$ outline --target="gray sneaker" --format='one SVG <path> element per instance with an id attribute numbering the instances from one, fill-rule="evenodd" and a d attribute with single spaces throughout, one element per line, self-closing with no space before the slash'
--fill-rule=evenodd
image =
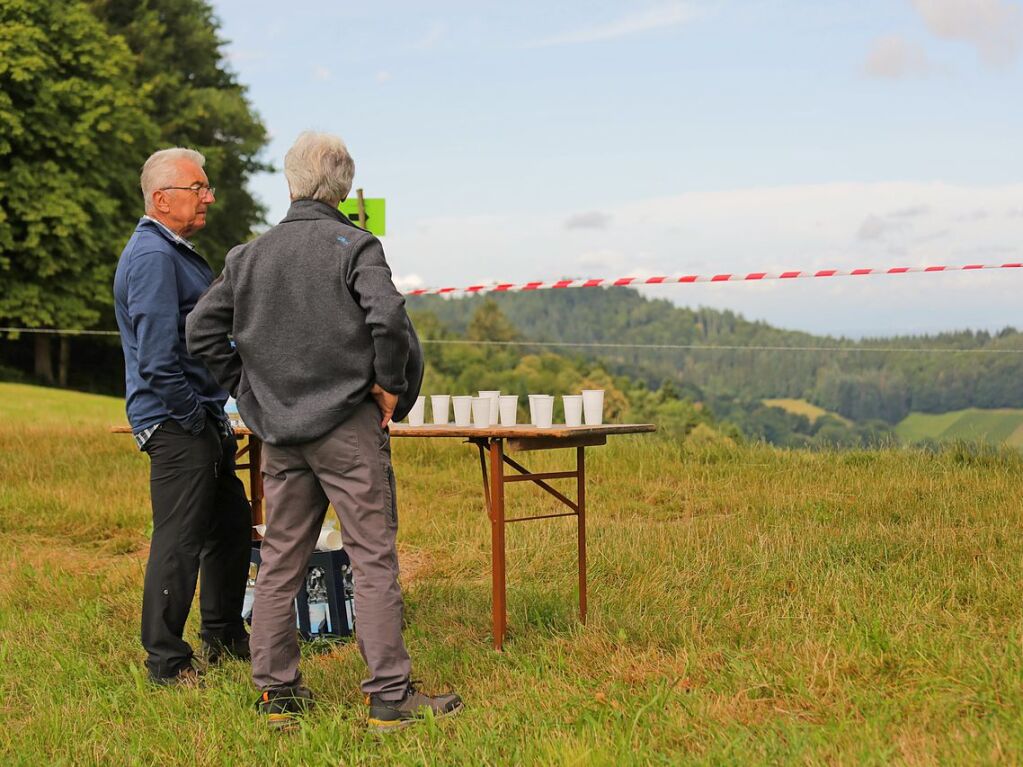
<path id="1" fill-rule="evenodd" d="M 418 691 L 416 682 L 410 681 L 403 698 L 395 701 L 382 700 L 377 693 L 366 697 L 369 709 L 368 722 L 370 729 L 380 732 L 384 732 L 403 728 L 424 720 L 430 713 L 437 719 L 455 715 L 463 709 L 463 702 L 457 694 L 450 693 L 433 696 Z"/>
<path id="2" fill-rule="evenodd" d="M 265 717 L 268 724 L 272 729 L 284 732 L 292 731 L 299 726 L 300 717 L 314 708 L 315 704 L 312 692 L 304 686 L 274 688 L 263 691 L 256 703 L 257 710 Z"/>

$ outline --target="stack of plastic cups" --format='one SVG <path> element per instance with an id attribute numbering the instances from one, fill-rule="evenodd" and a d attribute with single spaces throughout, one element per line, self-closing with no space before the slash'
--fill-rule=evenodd
<path id="1" fill-rule="evenodd" d="M 493 426 L 498 424 L 499 420 L 499 406 L 500 390 L 482 390 L 478 392 L 480 398 L 488 398 L 491 400 L 490 405 L 489 425 Z"/>

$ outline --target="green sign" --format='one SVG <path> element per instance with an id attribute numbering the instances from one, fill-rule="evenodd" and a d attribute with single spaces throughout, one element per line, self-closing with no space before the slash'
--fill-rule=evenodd
<path id="1" fill-rule="evenodd" d="M 385 226 L 386 217 L 385 212 L 385 198 L 364 198 L 363 202 L 365 210 L 366 222 L 364 228 L 375 235 L 382 236 L 386 235 Z M 339 204 L 339 210 L 343 213 L 355 224 L 359 225 L 358 198 L 351 197 Z"/>

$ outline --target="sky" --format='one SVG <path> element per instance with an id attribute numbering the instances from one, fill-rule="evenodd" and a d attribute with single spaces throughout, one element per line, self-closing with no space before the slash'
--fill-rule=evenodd
<path id="1" fill-rule="evenodd" d="M 228 61 L 272 135 L 264 158 L 279 168 L 296 135 L 307 128 L 341 135 L 356 161 L 355 186 L 387 201 L 387 234 L 382 240 L 399 288 L 461 286 L 482 282 L 812 269 L 999 263 L 1023 260 L 1023 0 L 604 0 L 332 3 L 213 0 Z M 681 305 L 727 309 L 786 328 L 857 337 L 1022 326 L 1023 269 L 982 272 L 775 282 L 701 284 L 643 289 Z M 275 224 L 289 204 L 283 173 L 259 174 L 251 184 Z"/>

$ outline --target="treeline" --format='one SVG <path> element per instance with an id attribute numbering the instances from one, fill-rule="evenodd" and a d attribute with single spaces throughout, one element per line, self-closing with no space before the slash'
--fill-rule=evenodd
<path id="1" fill-rule="evenodd" d="M 455 333 L 464 332 L 478 305 L 492 300 L 525 340 L 544 342 L 729 347 L 797 347 L 806 351 L 735 349 L 653 349 L 603 347 L 552 347 L 555 351 L 569 349 L 589 360 L 600 359 L 610 373 L 633 376 L 654 389 L 669 380 L 683 394 L 697 401 L 727 398 L 750 403 L 773 397 L 803 398 L 860 423 L 876 421 L 894 425 L 912 411 L 934 413 L 965 408 L 1023 407 L 1023 354 L 998 354 L 1023 349 L 1023 335 L 1010 327 L 997 334 L 974 331 L 856 341 L 776 328 L 762 322 L 751 322 L 730 311 L 678 307 L 665 300 L 648 300 L 629 287 L 516 293 L 458 299 L 410 298 L 409 307 L 432 313 Z"/>
<path id="2" fill-rule="evenodd" d="M 207 157 L 207 174 L 218 190 L 215 212 L 194 241 L 218 271 L 227 249 L 249 238 L 253 227 L 262 222 L 266 211 L 246 188 L 252 173 L 270 168 L 259 158 L 268 133 L 224 59 L 218 24 L 206 0 L 4 0 L 0 5 L 0 326 L 72 329 L 113 328 L 111 281 L 117 257 L 144 209 L 138 178 L 142 163 L 154 150 L 178 144 L 198 149 Z M 40 334 L 32 338 L 33 369 L 38 380 L 68 383 L 73 360 L 70 337 L 61 337 L 56 377 L 52 336 Z M 20 360 L 21 345 L 10 353 Z"/>
<path id="3" fill-rule="evenodd" d="M 411 315 L 424 342 L 427 364 L 423 387 L 423 393 L 470 394 L 485 388 L 520 395 L 520 416 L 525 419 L 527 393 L 567 394 L 587 388 L 605 389 L 605 415 L 610 422 L 654 422 L 663 435 L 692 442 L 719 443 L 747 439 L 789 447 L 877 446 L 895 439 L 885 423 L 847 424 L 828 416 L 812 421 L 806 417 L 763 405 L 759 400 L 709 395 L 695 388 L 677 386 L 669 379 L 652 388 L 645 380 L 610 372 L 602 361 L 586 354 L 566 354 L 519 345 L 524 337 L 493 300 L 472 301 L 473 312 L 463 327 L 453 331 L 434 312 L 413 306 Z M 556 407 L 556 419 L 561 417 L 560 398 Z"/>

